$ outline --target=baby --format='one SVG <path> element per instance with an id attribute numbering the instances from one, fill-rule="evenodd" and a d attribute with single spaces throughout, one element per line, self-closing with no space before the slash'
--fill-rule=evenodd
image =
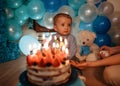
<path id="1" fill-rule="evenodd" d="M 69 59 L 72 59 L 72 56 L 73 58 L 76 52 L 76 43 L 75 39 L 73 35 L 71 35 L 72 20 L 72 19 L 70 15 L 63 13 L 58 13 L 60 14 L 56 14 L 53 19 L 53 23 L 54 23 L 53 27 L 56 32 L 56 34 L 52 35 L 52 41 L 51 39 L 50 46 L 51 44 L 51 47 L 54 42 L 60 44 L 59 46 L 60 48 L 64 45 L 68 48 L 69 54 Z"/>

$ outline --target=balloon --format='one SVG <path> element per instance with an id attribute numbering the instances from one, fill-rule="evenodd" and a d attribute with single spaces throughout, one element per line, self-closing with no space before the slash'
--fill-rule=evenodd
<path id="1" fill-rule="evenodd" d="M 94 20 L 97 16 L 97 10 L 96 6 L 95 6 L 92 4 L 86 4 L 82 5 L 79 9 L 78 14 L 81 20 L 85 22 L 90 22 Z"/>
<path id="2" fill-rule="evenodd" d="M 120 12 L 114 12 L 113 14 L 109 16 L 109 18 L 111 22 L 112 26 L 118 26 L 119 25 L 120 27 Z"/>
<path id="3" fill-rule="evenodd" d="M 65 5 L 63 6 L 58 9 L 58 13 L 64 13 L 68 14 L 73 18 L 75 15 L 74 10 L 69 6 Z"/>
<path id="4" fill-rule="evenodd" d="M 85 5 L 86 0 L 68 0 L 68 2 L 69 6 L 70 6 L 74 9 L 79 9 L 79 7 L 81 7 L 84 3 Z"/>
<path id="5" fill-rule="evenodd" d="M 28 29 L 28 28 L 24 30 L 23 31 L 23 35 L 22 33 L 23 37 L 25 35 L 30 35 L 36 38 L 38 37 L 37 34 L 38 33 L 34 30 L 32 29 Z"/>
<path id="6" fill-rule="evenodd" d="M 53 18 L 55 14 L 56 13 L 52 13 L 46 12 L 43 18 L 43 20 L 44 26 L 50 29 L 53 29 Z"/>
<path id="7" fill-rule="evenodd" d="M 40 0 L 32 0 L 28 3 L 27 8 L 29 17 L 33 19 L 37 20 L 42 18 L 46 10 L 45 11 L 44 3 Z"/>
<path id="8" fill-rule="evenodd" d="M 110 46 L 111 44 L 111 39 L 109 35 L 107 34 L 97 34 L 97 37 L 94 42 L 100 47 L 104 45 Z"/>
<path id="9" fill-rule="evenodd" d="M 7 4 L 8 7 L 13 8 L 17 8 L 21 5 L 23 4 L 23 0 L 6 0 Z"/>
<path id="10" fill-rule="evenodd" d="M 88 2 L 86 3 L 91 3 L 95 4 L 100 2 L 102 0 L 85 0 Z"/>
<path id="11" fill-rule="evenodd" d="M 67 5 L 68 5 L 68 0 L 60 0 L 60 6 Z"/>
<path id="12" fill-rule="evenodd" d="M 5 8 L 5 11 L 7 19 L 13 18 L 14 17 L 14 13 L 13 9 L 9 8 Z"/>
<path id="13" fill-rule="evenodd" d="M 25 20 L 29 18 L 27 11 L 27 7 L 24 5 L 21 6 L 15 10 L 15 16 L 21 19 Z"/>
<path id="14" fill-rule="evenodd" d="M 32 45 L 36 45 L 38 47 L 40 44 L 38 40 L 32 36 L 30 35 L 26 35 L 22 37 L 21 38 L 19 41 L 19 47 L 23 54 L 27 56 L 29 53 L 30 55 L 30 51 L 31 51 L 29 46 L 31 45 L 32 49 L 33 48 L 35 47 Z"/>
<path id="15" fill-rule="evenodd" d="M 48 13 L 49 12 L 54 12 L 58 10 L 61 4 L 60 5 L 60 0 L 43 0 L 45 7 Z"/>
<path id="16" fill-rule="evenodd" d="M 80 18 L 77 16 L 73 18 L 72 26 L 74 27 L 78 27 L 79 29 Z"/>
<path id="17" fill-rule="evenodd" d="M 111 27 L 111 23 L 109 19 L 105 16 L 98 16 L 93 22 L 93 27 L 97 34 L 98 33 L 103 34 L 107 32 L 110 28 Z"/>
<path id="18" fill-rule="evenodd" d="M 0 26 L 4 25 L 6 21 L 5 12 L 4 11 L 0 11 Z"/>
<path id="19" fill-rule="evenodd" d="M 17 17 L 15 17 L 15 21 L 21 26 L 24 25 L 27 20 L 22 19 Z"/>
<path id="20" fill-rule="evenodd" d="M 120 45 L 120 27 L 112 27 L 108 33 L 110 36 L 113 44 L 118 45 Z"/>
<path id="21" fill-rule="evenodd" d="M 92 22 L 88 23 L 81 21 L 79 24 L 79 29 L 82 30 L 88 30 L 93 32 L 94 31 L 93 28 Z"/>
<path id="22" fill-rule="evenodd" d="M 112 3 L 108 2 L 103 2 L 100 6 L 99 4 L 98 11 L 99 9 L 99 14 L 102 15 L 108 16 L 112 14 L 114 11 L 114 7 Z"/>
<path id="23" fill-rule="evenodd" d="M 21 37 L 22 33 L 22 29 L 20 25 L 13 19 L 11 19 L 7 21 L 6 32 L 7 30 L 7 36 L 9 41 L 15 41 L 19 39 Z"/>

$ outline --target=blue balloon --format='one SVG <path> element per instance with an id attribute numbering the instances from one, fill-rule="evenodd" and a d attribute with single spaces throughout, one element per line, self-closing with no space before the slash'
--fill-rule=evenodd
<path id="1" fill-rule="evenodd" d="M 60 0 L 60 4 L 61 6 L 66 5 L 68 5 L 68 0 Z"/>
<path id="2" fill-rule="evenodd" d="M 13 8 L 17 8 L 21 5 L 23 4 L 23 0 L 6 0 L 7 4 L 8 7 Z"/>
<path id="3" fill-rule="evenodd" d="M 27 8 L 28 14 L 30 18 L 37 20 L 42 18 L 46 10 L 45 11 L 44 3 L 40 0 L 32 0 L 28 3 Z"/>
<path id="4" fill-rule="evenodd" d="M 111 44 L 111 39 L 109 35 L 107 34 L 97 34 L 97 37 L 94 42 L 100 47 L 104 45 L 110 46 Z"/>
<path id="5" fill-rule="evenodd" d="M 61 5 L 60 2 L 60 0 L 43 0 L 45 7 L 48 13 L 49 12 L 54 12 L 58 10 Z"/>
<path id="6" fill-rule="evenodd" d="M 88 23 L 81 21 L 80 21 L 79 25 L 79 29 L 82 30 L 88 30 L 94 32 L 92 22 Z"/>
<path id="7" fill-rule="evenodd" d="M 20 25 L 13 19 L 9 19 L 11 20 L 7 20 L 7 27 L 6 25 L 7 31 L 7 36 L 9 41 L 15 41 L 19 39 L 21 37 L 22 33 L 22 29 Z"/>
<path id="8" fill-rule="evenodd" d="M 111 26 L 111 22 L 110 21 L 106 16 L 98 16 L 93 22 L 93 27 L 96 32 L 96 33 L 103 34 L 107 33 Z"/>
<path id="9" fill-rule="evenodd" d="M 40 44 L 38 40 L 34 37 L 30 35 L 26 35 L 22 37 L 21 38 L 19 42 L 19 47 L 23 54 L 26 55 L 30 54 L 30 47 L 29 47 L 31 44 L 32 48 L 35 43 L 37 47 L 38 46 L 40 45 Z"/>

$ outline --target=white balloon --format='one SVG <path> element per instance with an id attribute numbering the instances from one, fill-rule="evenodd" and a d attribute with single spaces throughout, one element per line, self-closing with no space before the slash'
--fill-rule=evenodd
<path id="1" fill-rule="evenodd" d="M 87 3 L 87 4 L 82 5 L 79 9 L 78 14 L 79 15 L 81 20 L 85 22 L 90 22 L 94 20 L 97 16 L 98 15 L 98 11 L 95 5 Z"/>
<path id="2" fill-rule="evenodd" d="M 30 47 L 31 45 L 33 49 L 35 47 L 32 45 L 35 45 L 39 47 L 40 44 L 38 40 L 34 37 L 30 35 L 26 35 L 22 37 L 19 42 L 19 47 L 23 54 L 27 56 L 28 55 L 29 55 L 31 51 Z"/>

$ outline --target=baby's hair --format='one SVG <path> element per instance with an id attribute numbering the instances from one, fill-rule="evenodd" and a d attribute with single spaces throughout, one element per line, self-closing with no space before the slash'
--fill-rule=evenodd
<path id="1" fill-rule="evenodd" d="M 65 13 L 59 13 L 55 15 L 53 19 L 54 26 L 56 22 L 59 17 L 64 17 L 69 18 L 72 22 L 72 17 L 69 15 Z"/>

